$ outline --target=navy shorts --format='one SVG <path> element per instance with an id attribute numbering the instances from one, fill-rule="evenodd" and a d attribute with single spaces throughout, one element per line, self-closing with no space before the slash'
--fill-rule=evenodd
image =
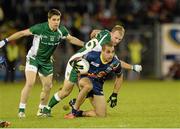
<path id="1" fill-rule="evenodd" d="M 97 95 L 102 96 L 104 95 L 103 90 L 103 86 L 104 82 L 103 81 L 99 81 L 99 79 L 95 79 L 90 77 L 85 76 L 88 78 L 89 78 L 93 85 L 93 89 L 88 93 L 87 98 L 89 97 L 93 97 L 93 95 Z"/>

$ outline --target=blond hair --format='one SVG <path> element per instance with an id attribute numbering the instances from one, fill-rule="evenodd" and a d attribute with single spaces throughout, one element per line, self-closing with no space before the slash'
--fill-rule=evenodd
<path id="1" fill-rule="evenodd" d="M 119 33 L 125 33 L 125 30 L 123 26 L 119 25 L 115 25 L 112 29 L 112 32 L 119 31 Z"/>

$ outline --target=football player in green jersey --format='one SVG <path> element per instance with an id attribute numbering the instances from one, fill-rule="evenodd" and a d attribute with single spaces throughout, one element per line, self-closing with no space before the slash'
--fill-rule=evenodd
<path id="1" fill-rule="evenodd" d="M 124 33 L 125 31 L 123 27 L 119 25 L 116 25 L 112 30 L 111 32 L 107 30 L 103 30 L 99 31 L 98 32 L 90 41 L 86 43 L 84 47 L 71 57 L 68 63 L 66 68 L 64 84 L 61 90 L 60 90 L 56 93 L 54 95 L 51 99 L 48 105 L 48 106 L 43 109 L 43 114 L 48 116 L 49 114 L 50 116 L 51 108 L 53 107 L 63 99 L 68 96 L 71 92 L 75 84 L 77 83 L 78 75 L 77 71 L 73 68 L 71 63 L 70 62 L 76 58 L 82 57 L 84 55 L 90 51 L 94 50 L 95 51 L 101 51 L 102 49 L 102 45 L 107 44 L 111 44 L 114 46 L 115 46 L 123 39 Z M 127 67 L 126 63 L 125 65 L 124 64 L 125 68 Z M 127 69 L 129 69 L 129 64 L 128 67 Z"/>
<path id="2" fill-rule="evenodd" d="M 75 54 L 71 57 L 68 63 L 66 68 L 64 84 L 61 90 L 60 90 L 54 94 L 49 103 L 48 106 L 43 109 L 43 115 L 46 116 L 50 116 L 51 114 L 51 109 L 58 103 L 63 99 L 68 96 L 71 92 L 74 86 L 77 82 L 78 77 L 77 72 L 73 67 L 71 63 L 74 59 L 81 57 L 91 51 L 101 51 L 104 44 L 111 44 L 114 46 L 115 46 L 119 43 L 120 43 L 123 38 L 125 31 L 123 27 L 119 25 L 115 25 L 111 31 L 111 32 L 107 30 L 95 30 L 94 36 L 91 35 L 91 40 L 85 44 L 86 45 Z M 140 65 L 131 65 L 121 61 L 122 68 L 127 69 L 131 69 L 135 71 L 139 72 L 139 71 L 141 67 Z M 121 80 L 123 80 L 123 73 L 120 77 Z M 83 97 L 81 96 L 82 98 L 86 95 L 83 95 Z M 88 87 L 83 87 L 86 88 Z M 73 64 L 75 64 L 74 62 Z M 122 84 L 122 81 L 121 82 Z"/>
<path id="3" fill-rule="evenodd" d="M 19 107 L 19 111 L 18 115 L 20 118 L 25 117 L 25 110 L 28 97 L 31 90 L 35 82 L 37 73 L 38 73 L 43 86 L 42 91 L 40 95 L 40 100 L 39 109 L 37 115 L 41 115 L 41 109 L 47 104 L 50 92 L 50 90 L 52 86 L 53 68 L 53 64 L 51 60 L 51 57 L 57 46 L 62 43 L 62 39 L 66 39 L 71 43 L 79 46 L 83 46 L 84 43 L 80 40 L 70 35 L 66 27 L 60 24 L 61 18 L 61 14 L 59 10 L 55 9 L 51 9 L 48 13 L 48 21 L 43 23 L 37 24 L 29 28 L 15 33 L 0 42 L 0 48 L 10 41 L 18 39 L 22 37 L 27 36 L 33 35 L 34 36 L 33 43 L 27 55 L 25 71 L 26 82 L 24 88 L 22 89 Z"/>

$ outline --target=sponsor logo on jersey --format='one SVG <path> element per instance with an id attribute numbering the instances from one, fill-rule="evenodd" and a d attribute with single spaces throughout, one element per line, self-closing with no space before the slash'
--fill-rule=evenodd
<path id="1" fill-rule="evenodd" d="M 50 36 L 50 41 L 54 42 L 53 41 L 55 40 L 55 36 Z"/>
<path id="2" fill-rule="evenodd" d="M 99 64 L 95 62 L 93 62 L 89 63 L 96 67 L 99 67 L 100 64 Z"/>
<path id="3" fill-rule="evenodd" d="M 48 37 L 49 36 L 43 35 L 41 35 L 41 37 L 47 39 Z"/>
<path id="4" fill-rule="evenodd" d="M 61 43 L 59 42 L 53 43 L 41 42 L 43 44 L 54 46 L 58 45 L 59 44 Z"/>
<path id="5" fill-rule="evenodd" d="M 107 73 L 110 73 L 112 71 L 112 67 L 106 67 L 108 68 L 104 71 Z"/>

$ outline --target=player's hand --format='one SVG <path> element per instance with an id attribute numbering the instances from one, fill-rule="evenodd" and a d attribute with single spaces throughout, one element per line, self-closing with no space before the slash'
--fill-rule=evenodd
<path id="1" fill-rule="evenodd" d="M 4 39 L 0 41 L 0 48 L 1 48 L 9 41 L 6 39 Z"/>
<path id="2" fill-rule="evenodd" d="M 117 105 L 117 93 L 112 93 L 107 102 L 109 103 L 110 101 L 110 107 L 113 108 Z"/>
<path id="3" fill-rule="evenodd" d="M 132 71 L 138 72 L 138 73 L 142 71 L 142 66 L 140 65 L 133 65 L 132 69 L 134 70 Z"/>
<path id="4" fill-rule="evenodd" d="M 82 65 L 78 65 L 78 62 L 81 61 L 81 58 L 76 58 L 74 59 L 69 62 L 70 64 L 76 71 L 77 72 L 79 73 L 79 70 L 77 69 L 83 69 L 83 66 Z"/>

